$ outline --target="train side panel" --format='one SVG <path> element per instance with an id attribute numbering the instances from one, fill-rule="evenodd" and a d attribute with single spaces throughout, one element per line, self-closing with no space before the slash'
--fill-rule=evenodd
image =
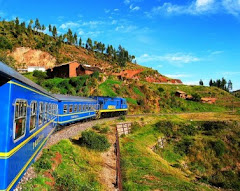
<path id="1" fill-rule="evenodd" d="M 6 155 L 5 159 L 7 163 L 7 169 L 8 173 L 7 178 L 7 190 L 13 189 L 16 185 L 18 181 L 22 176 L 27 168 L 33 161 L 33 160 L 44 144 L 48 138 L 54 130 L 54 121 L 56 118 L 56 113 L 55 116 L 52 109 L 51 115 L 47 110 L 47 106 L 52 107 L 57 105 L 57 101 L 49 96 L 45 95 L 40 92 L 17 81 L 12 80 L 10 83 L 11 88 L 10 101 L 10 107 L 9 126 L 7 134 L 9 138 L 7 145 L 9 145 Z M 32 117 L 32 102 L 36 103 L 36 114 Z M 45 108 L 42 115 L 42 119 L 40 116 L 40 103 L 45 104 Z M 32 127 L 34 123 L 36 128 L 30 129 L 30 122 Z M 40 117 L 42 121 L 40 125 L 40 123 Z M 20 115 L 24 116 L 22 119 Z"/>
<path id="2" fill-rule="evenodd" d="M 6 188 L 7 186 L 7 179 L 8 175 L 7 164 L 7 160 L 5 160 L 5 154 L 8 150 L 9 148 L 7 143 L 8 143 L 9 133 L 8 128 L 9 130 L 9 120 L 10 112 L 9 108 L 10 102 L 10 97 L 11 89 L 10 84 L 4 82 L 0 84 L 0 93 L 1 91 L 0 98 L 0 190 L 2 190 Z"/>
<path id="3" fill-rule="evenodd" d="M 59 110 L 58 123 L 59 125 L 63 125 L 80 121 L 85 119 L 94 118 L 96 117 L 96 106 L 97 102 L 75 102 L 61 101 L 59 104 Z"/>

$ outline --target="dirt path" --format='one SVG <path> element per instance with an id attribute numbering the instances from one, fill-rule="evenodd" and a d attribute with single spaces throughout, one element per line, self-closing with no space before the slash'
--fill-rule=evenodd
<path id="1" fill-rule="evenodd" d="M 116 140 L 115 133 L 115 128 L 113 127 L 111 127 L 111 131 L 107 136 L 111 146 L 109 150 L 101 154 L 102 157 L 104 162 L 104 166 L 102 168 L 102 173 L 101 173 L 99 178 L 103 185 L 105 185 L 107 190 L 109 191 L 113 191 L 118 190 L 115 188 L 116 178 L 116 164 L 115 145 Z"/>

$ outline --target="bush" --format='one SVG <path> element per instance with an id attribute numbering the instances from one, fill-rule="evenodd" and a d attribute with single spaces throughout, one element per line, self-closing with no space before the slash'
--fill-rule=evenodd
<path id="1" fill-rule="evenodd" d="M 131 126 L 131 133 L 138 131 L 137 130 L 141 128 L 140 124 L 137 122 L 133 122 Z"/>
<path id="2" fill-rule="evenodd" d="M 119 120 L 125 120 L 127 118 L 123 115 L 121 115 L 120 117 L 119 115 Z"/>
<path id="3" fill-rule="evenodd" d="M 212 147 L 214 151 L 215 151 L 217 156 L 220 157 L 225 153 L 225 148 L 226 150 L 224 142 L 222 140 L 218 140 L 215 142 L 211 142 Z"/>
<path id="4" fill-rule="evenodd" d="M 47 76 L 46 72 L 43 72 L 38 70 L 34 70 L 33 72 L 33 76 L 39 79 L 43 79 L 47 78 Z"/>
<path id="5" fill-rule="evenodd" d="M 198 102 L 202 101 L 201 100 L 201 98 L 199 94 L 195 93 L 193 94 L 192 95 L 192 100 Z"/>
<path id="6" fill-rule="evenodd" d="M 197 130 L 194 125 L 190 124 L 192 125 L 186 125 L 179 130 L 185 135 L 187 135 L 194 136 L 197 132 Z"/>
<path id="7" fill-rule="evenodd" d="M 110 129 L 109 127 L 105 127 L 101 129 L 100 128 L 100 133 L 107 133 L 111 130 Z"/>
<path id="8" fill-rule="evenodd" d="M 3 49 L 8 50 L 6 49 L 12 50 L 13 46 L 11 41 L 7 40 L 9 39 L 4 36 L 0 36 L 0 49 Z"/>
<path id="9" fill-rule="evenodd" d="M 174 124 L 172 122 L 168 121 L 160 121 L 155 124 L 155 129 L 162 133 L 167 137 L 171 137 L 173 134 L 173 130 Z"/>
<path id="10" fill-rule="evenodd" d="M 92 131 L 86 131 L 82 132 L 82 137 L 79 139 L 80 143 L 88 148 L 100 151 L 104 151 L 108 149 L 110 146 L 110 144 L 107 139 L 106 136 L 97 134 L 96 132 Z"/>
<path id="11" fill-rule="evenodd" d="M 97 124 L 93 126 L 92 129 L 99 131 L 101 128 L 99 124 Z"/>
<path id="12" fill-rule="evenodd" d="M 164 89 L 161 87 L 158 88 L 159 93 L 164 92 Z"/>
<path id="13" fill-rule="evenodd" d="M 183 156 L 184 155 L 185 155 L 189 154 L 190 150 L 190 148 L 193 144 L 194 143 L 192 139 L 184 139 L 182 140 L 174 147 L 174 151 L 178 153 Z"/>
<path id="14" fill-rule="evenodd" d="M 202 130 L 207 131 L 212 131 L 225 129 L 224 128 L 228 125 L 224 122 L 212 121 L 209 121 L 205 122 L 201 125 L 202 129 Z M 211 135 L 211 132 L 207 132 L 210 133 Z"/>

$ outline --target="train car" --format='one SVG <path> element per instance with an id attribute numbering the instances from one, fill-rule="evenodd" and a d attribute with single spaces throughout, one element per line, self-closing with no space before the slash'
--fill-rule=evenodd
<path id="1" fill-rule="evenodd" d="M 95 99 L 97 101 L 99 110 L 98 110 L 97 114 L 98 118 L 105 117 L 111 117 L 115 116 L 124 115 L 126 114 L 128 110 L 128 106 L 126 100 L 126 99 L 118 97 L 113 98 L 113 97 L 96 96 L 92 98 Z"/>
<path id="2" fill-rule="evenodd" d="M 54 130 L 57 122 L 58 100 L 42 88 L 36 84 L 21 75 L 0 61 L 0 190 L 13 190 L 30 164 L 32 163 L 38 153 Z"/>
<path id="3" fill-rule="evenodd" d="M 59 100 L 58 107 L 59 107 L 58 124 L 61 125 L 65 125 L 71 123 L 72 123 L 83 120 L 95 118 L 96 116 L 97 105 L 97 101 L 94 99 L 82 97 L 72 96 L 60 95 L 55 94 L 54 96 Z"/>

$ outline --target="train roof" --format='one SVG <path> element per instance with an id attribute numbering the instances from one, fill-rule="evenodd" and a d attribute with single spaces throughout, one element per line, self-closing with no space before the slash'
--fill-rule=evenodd
<path id="1" fill-rule="evenodd" d="M 58 94 L 54 94 L 52 95 L 58 99 L 58 100 L 63 101 L 76 101 L 80 102 L 78 101 L 83 102 L 96 102 L 96 100 L 91 98 L 81 97 L 77 96 L 73 96 Z"/>
<path id="2" fill-rule="evenodd" d="M 3 76 L 9 80 L 14 79 L 15 79 L 19 81 L 36 89 L 49 96 L 53 97 L 52 95 L 40 86 L 33 82 L 27 78 L 20 74 L 16 71 L 10 67 L 5 64 L 1 62 L 0 63 L 0 76 Z"/>

